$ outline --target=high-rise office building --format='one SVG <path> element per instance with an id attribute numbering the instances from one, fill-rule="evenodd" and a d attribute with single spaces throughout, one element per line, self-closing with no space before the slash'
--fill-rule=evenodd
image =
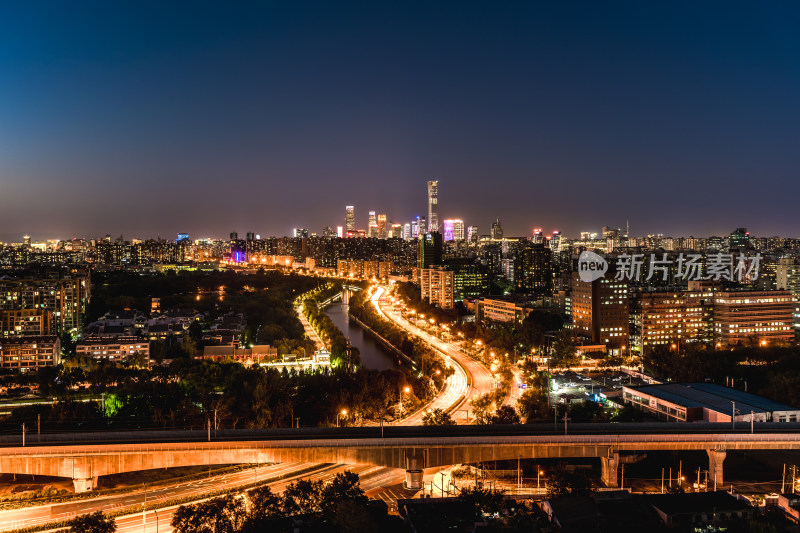
<path id="1" fill-rule="evenodd" d="M 550 240 L 550 247 L 554 254 L 560 253 L 561 249 L 561 232 L 557 231 L 554 231 Z"/>
<path id="2" fill-rule="evenodd" d="M 443 221 L 443 235 L 444 241 L 454 241 L 454 221 L 451 219 L 447 219 Z"/>
<path id="3" fill-rule="evenodd" d="M 443 221 L 443 225 L 444 241 L 464 241 L 464 224 L 462 220 L 456 219 L 448 219 Z"/>
<path id="4" fill-rule="evenodd" d="M 393 238 L 403 238 L 403 225 L 398 223 L 393 223 L 389 232 L 388 237 Z"/>
<path id="5" fill-rule="evenodd" d="M 419 217 L 418 217 L 410 223 L 411 227 L 411 237 L 412 239 L 416 239 L 420 236 L 419 229 Z"/>
<path id="6" fill-rule="evenodd" d="M 418 217 L 418 235 L 421 239 L 423 235 L 424 235 L 430 231 L 428 226 L 427 224 L 426 217 L 422 216 L 424 217 Z"/>
<path id="7" fill-rule="evenodd" d="M 369 211 L 368 216 L 369 216 L 368 223 L 368 236 L 374 238 L 378 237 L 378 227 L 376 213 L 375 211 Z"/>
<path id="8" fill-rule="evenodd" d="M 459 241 L 463 241 L 465 238 L 465 226 L 463 220 L 455 219 L 453 226 L 454 240 Z"/>
<path id="9" fill-rule="evenodd" d="M 499 216 L 494 224 L 492 222 L 491 231 L 491 235 L 492 239 L 498 240 L 503 238 L 503 231 L 500 223 Z"/>
<path id="10" fill-rule="evenodd" d="M 387 214 L 377 214 L 377 237 L 381 239 L 387 239 Z"/>
<path id="11" fill-rule="evenodd" d="M 479 237 L 479 235 L 478 230 L 479 232 L 478 226 L 472 225 L 468 227 L 467 232 L 467 240 L 472 243 L 477 242 Z"/>
<path id="12" fill-rule="evenodd" d="M 412 235 L 412 224 L 414 223 L 406 223 L 403 225 L 403 229 L 402 238 L 405 240 L 410 240 L 413 238 Z"/>
<path id="13" fill-rule="evenodd" d="M 543 244 L 543 243 L 531 245 L 517 251 L 514 263 L 514 283 L 519 291 L 542 296 L 552 296 L 553 286 L 552 251 Z"/>
<path id="14" fill-rule="evenodd" d="M 351 236 L 355 231 L 355 221 L 354 206 L 346 206 L 346 212 L 345 229 L 347 236 Z"/>
<path id="15" fill-rule="evenodd" d="M 734 250 L 742 250 L 746 249 L 750 247 L 750 238 L 749 233 L 746 228 L 738 228 L 730 234 L 729 243 L 729 249 L 733 251 Z"/>
<path id="16" fill-rule="evenodd" d="M 572 284 L 572 314 L 574 331 L 578 334 L 586 337 L 596 344 L 604 344 L 616 353 L 621 353 L 627 350 L 629 337 L 629 310 L 628 281 L 604 278 L 589 282 L 580 281 L 578 272 L 574 272 Z"/>
<path id="17" fill-rule="evenodd" d="M 419 241 L 418 262 L 419 269 L 429 268 L 433 266 L 441 264 L 442 260 L 442 234 L 437 232 L 427 233 L 420 237 Z"/>
<path id="18" fill-rule="evenodd" d="M 427 185 L 428 187 L 428 222 L 427 231 L 432 232 L 436 232 L 439 230 L 438 207 L 438 180 L 434 181 L 428 181 Z"/>
<path id="19" fill-rule="evenodd" d="M 541 228 L 536 228 L 534 229 L 533 230 L 533 235 L 532 242 L 535 244 L 540 244 L 544 242 L 543 233 Z"/>

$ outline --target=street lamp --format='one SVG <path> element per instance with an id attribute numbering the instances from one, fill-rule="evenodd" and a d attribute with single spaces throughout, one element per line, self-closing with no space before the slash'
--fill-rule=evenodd
<path id="1" fill-rule="evenodd" d="M 342 409 L 338 414 L 337 412 L 337 427 L 340 427 L 340 415 L 345 418 L 347 414 L 347 410 L 346 409 Z"/>

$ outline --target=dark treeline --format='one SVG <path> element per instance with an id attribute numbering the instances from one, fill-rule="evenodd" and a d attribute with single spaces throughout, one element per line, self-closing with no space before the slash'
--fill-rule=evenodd
<path id="1" fill-rule="evenodd" d="M 721 385 L 731 384 L 738 389 L 765 396 L 774 400 L 796 406 L 800 405 L 800 347 L 768 346 L 746 346 L 725 350 L 716 350 L 713 345 L 697 344 L 681 344 L 678 350 L 666 345 L 647 351 L 642 358 L 644 368 L 660 378 L 681 382 L 695 382 L 708 380 Z"/>
<path id="2" fill-rule="evenodd" d="M 87 321 L 95 320 L 109 311 L 132 309 L 149 312 L 152 298 L 160 298 L 161 310 L 194 308 L 212 319 L 227 312 L 246 313 L 247 325 L 242 342 L 278 345 L 283 339 L 298 339 L 303 337 L 303 328 L 290 303 L 299 295 L 324 283 L 317 278 L 260 270 L 255 273 L 246 275 L 230 271 L 192 272 L 179 272 L 169 271 L 165 274 L 143 275 L 128 272 L 118 271 L 93 275 L 91 300 L 87 307 Z"/>
<path id="3" fill-rule="evenodd" d="M 403 408 L 407 411 L 414 408 L 430 395 L 424 382 L 412 379 L 399 370 L 376 371 L 362 368 L 350 370 L 344 367 L 307 372 L 279 371 L 273 368 L 245 367 L 238 363 L 213 362 L 190 359 L 176 359 L 168 366 L 139 369 L 103 363 L 90 370 L 62 367 L 42 369 L 37 375 L 29 375 L 31 388 L 38 386 L 42 396 L 57 398 L 53 403 L 19 407 L 0 420 L 0 431 L 16 433 L 24 422 L 28 428 L 35 428 L 40 415 L 42 431 L 62 431 L 116 429 L 202 428 L 216 415 L 218 428 L 260 428 L 291 427 L 294 418 L 303 426 L 331 425 L 336 423 L 337 413 L 347 409 L 347 417 L 340 422 L 349 425 L 391 417 L 396 413 L 401 390 L 409 385 L 411 394 L 402 394 Z M 76 390 L 79 384 L 88 384 L 88 390 Z M 88 396 L 99 400 L 81 401 Z"/>

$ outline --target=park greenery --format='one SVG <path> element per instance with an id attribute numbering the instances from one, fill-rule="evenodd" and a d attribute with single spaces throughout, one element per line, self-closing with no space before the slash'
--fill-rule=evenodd
<path id="1" fill-rule="evenodd" d="M 348 411 L 341 425 L 361 424 L 406 414 L 424 404 L 440 389 L 449 369 L 420 342 L 407 339 L 402 345 L 425 371 L 405 366 L 380 372 L 358 366 L 356 353 L 336 367 L 303 372 L 245 365 L 229 360 L 216 361 L 195 359 L 203 329 L 191 327 L 182 342 L 165 348 L 161 364 L 150 365 L 135 359 L 122 363 L 68 357 L 60 366 L 43 368 L 36 372 L 1 376 L 2 385 L 57 401 L 18 407 L 0 419 L 0 431 L 17 432 L 22 424 L 45 431 L 79 431 L 113 429 L 155 429 L 204 428 L 210 420 L 216 420 L 218 429 L 292 427 L 295 421 L 304 426 L 334 425 L 342 410 Z M 183 272 L 179 274 L 144 276 L 116 272 L 97 276 L 91 314 L 94 319 L 111 309 L 148 308 L 152 297 L 160 297 L 162 306 L 193 306 L 209 320 L 226 312 L 246 313 L 248 326 L 242 336 L 270 343 L 290 353 L 315 348 L 306 335 L 292 305 L 311 291 L 316 296 L 304 302 L 327 337 L 340 346 L 342 336 L 315 306 L 316 301 L 338 289 L 317 278 L 261 272 L 251 274 Z"/>

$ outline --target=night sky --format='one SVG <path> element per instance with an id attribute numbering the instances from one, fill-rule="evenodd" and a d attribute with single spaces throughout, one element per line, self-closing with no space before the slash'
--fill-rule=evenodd
<path id="1" fill-rule="evenodd" d="M 388 219 L 402 223 L 426 212 L 426 179 L 440 179 L 440 218 L 458 217 L 488 233 L 490 222 L 499 215 L 507 234 L 530 235 L 531 228 L 558 229 L 568 236 L 607 225 L 623 228 L 629 219 L 632 234 L 702 235 L 723 234 L 744 225 L 755 235 L 800 236 L 797 205 L 800 187 L 800 6 L 789 2 L 395 2 L 118 2 L 19 1 L 0 2 L 0 240 L 19 240 L 24 232 L 37 239 L 82 236 L 169 237 L 186 230 L 193 238 L 250 232 L 282 236 L 298 225 L 320 233 L 324 226 L 344 225 L 344 205 L 355 204 L 358 227 L 367 227 L 367 210 L 388 213 Z"/>

